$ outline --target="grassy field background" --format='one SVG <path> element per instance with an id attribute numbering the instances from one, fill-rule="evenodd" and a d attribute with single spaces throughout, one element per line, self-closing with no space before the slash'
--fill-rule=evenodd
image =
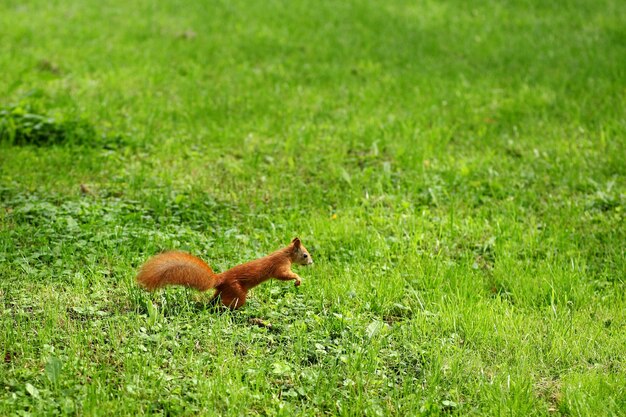
<path id="1" fill-rule="evenodd" d="M 0 3 L 0 389 L 0 415 L 489 415 L 622 415 L 626 409 L 626 26 L 625 1 L 315 1 L 4 1 Z M 316 265 L 299 270 L 303 286 L 273 281 L 255 289 L 242 311 L 219 314 L 206 307 L 206 296 L 175 287 L 151 295 L 136 288 L 133 275 L 144 260 L 164 249 L 182 249 L 200 256 L 218 271 L 284 246 L 297 234 L 311 251 Z"/>

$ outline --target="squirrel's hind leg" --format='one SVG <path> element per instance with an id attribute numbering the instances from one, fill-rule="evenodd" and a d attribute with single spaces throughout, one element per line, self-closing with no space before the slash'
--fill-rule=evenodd
<path id="1" fill-rule="evenodd" d="M 232 286 L 222 287 L 222 286 L 217 288 L 216 292 L 210 303 L 213 305 L 217 305 L 217 303 L 221 301 L 221 304 L 231 309 L 237 309 L 241 307 L 245 304 L 246 300 L 247 291 L 239 286 Z"/>

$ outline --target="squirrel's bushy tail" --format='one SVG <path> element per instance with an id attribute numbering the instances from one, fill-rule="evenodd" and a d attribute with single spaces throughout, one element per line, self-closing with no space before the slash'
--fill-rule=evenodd
<path id="1" fill-rule="evenodd" d="M 137 282 L 148 290 L 152 290 L 169 285 L 180 285 L 190 287 L 201 291 L 205 291 L 219 284 L 216 274 L 212 270 L 205 262 L 198 258 L 186 253 L 180 252 L 166 252 L 155 256 L 148 260 L 141 268 L 136 278 Z"/>

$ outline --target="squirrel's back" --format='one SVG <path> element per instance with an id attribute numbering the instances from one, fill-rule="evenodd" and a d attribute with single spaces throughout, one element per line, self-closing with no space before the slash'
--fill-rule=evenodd
<path id="1" fill-rule="evenodd" d="M 218 285 L 216 276 L 208 264 L 196 257 L 183 252 L 170 251 L 155 256 L 148 260 L 141 268 L 136 279 L 143 287 L 149 290 L 153 290 L 168 285 L 181 285 L 194 288 L 201 291 L 205 291 Z"/>

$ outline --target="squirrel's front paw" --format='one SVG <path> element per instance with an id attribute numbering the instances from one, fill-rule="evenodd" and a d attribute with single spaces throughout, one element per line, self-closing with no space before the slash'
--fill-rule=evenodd
<path id="1" fill-rule="evenodd" d="M 295 285 L 296 287 L 301 285 L 301 281 L 300 279 L 296 279 L 294 283 L 294 287 Z"/>

